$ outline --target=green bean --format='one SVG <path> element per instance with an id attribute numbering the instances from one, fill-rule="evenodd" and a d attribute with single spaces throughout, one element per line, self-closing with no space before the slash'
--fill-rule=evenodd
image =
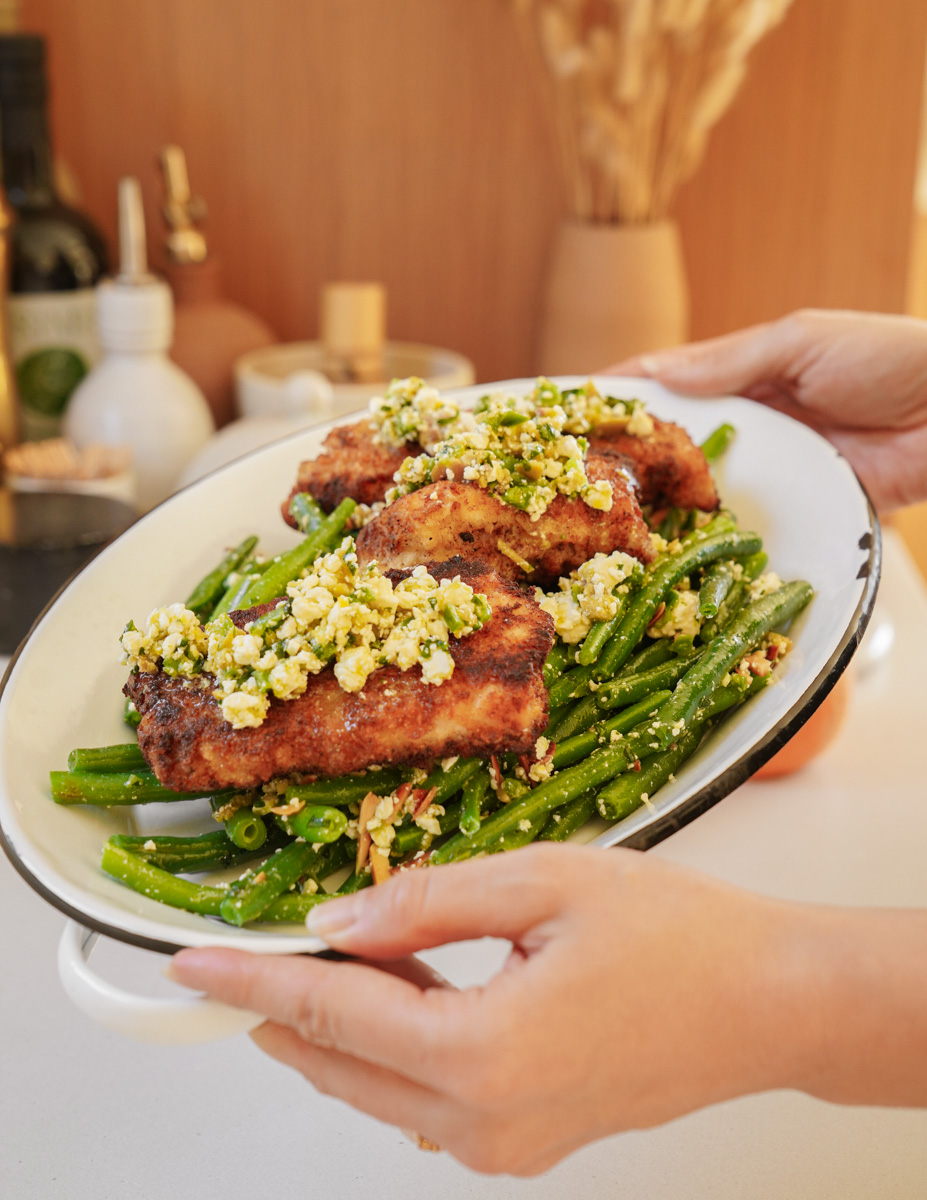
<path id="1" fill-rule="evenodd" d="M 123 710 L 123 717 L 124 721 L 130 728 L 137 729 L 142 719 L 142 715 L 138 710 L 132 701 L 127 699 L 124 703 Z"/>
<path id="2" fill-rule="evenodd" d="M 104 872 L 119 880 L 137 892 L 173 907 L 204 915 L 220 916 L 222 904 L 227 897 L 227 889 L 193 882 L 177 877 L 123 848 L 113 845 L 111 840 L 104 848 L 101 865 Z M 302 893 L 278 897 L 260 915 L 260 921 L 285 922 L 303 922 L 308 911 L 318 903 L 330 898 L 329 893 L 319 892 L 314 894 Z"/>
<path id="3" fill-rule="evenodd" d="M 351 839 L 344 836 L 335 841 L 322 845 L 319 849 L 315 860 L 308 869 L 308 875 L 319 883 L 346 864 L 354 860 L 356 853 L 356 843 Z"/>
<path id="4" fill-rule="evenodd" d="M 550 730 L 555 727 L 560 720 L 570 711 L 573 706 L 574 702 L 568 702 L 556 707 L 549 707 L 548 720 L 548 728 L 546 732 L 546 736 L 550 736 Z"/>
<path id="5" fill-rule="evenodd" d="M 689 511 L 674 507 L 670 507 L 658 527 L 657 531 L 659 535 L 668 541 L 675 539 L 683 531 Z"/>
<path id="6" fill-rule="evenodd" d="M 502 787 L 505 794 L 508 798 L 508 802 L 519 799 L 531 791 L 531 785 L 523 780 L 516 777 L 503 777 L 502 782 Z"/>
<path id="7" fill-rule="evenodd" d="M 619 626 L 627 608 L 630 592 L 624 594 L 619 598 L 617 610 L 613 617 L 606 620 L 598 621 L 592 625 L 577 654 L 577 661 L 580 665 L 587 666 L 595 663 L 604 647 Z"/>
<path id="8" fill-rule="evenodd" d="M 461 812 L 458 826 L 461 832 L 468 835 L 472 835 L 478 831 L 480 827 L 484 802 L 490 789 L 490 777 L 488 769 L 482 769 L 471 776 L 464 784 L 461 805 Z"/>
<path id="9" fill-rule="evenodd" d="M 652 757 L 639 772 L 631 772 L 620 776 L 607 785 L 599 794 L 596 805 L 601 816 L 614 821 L 623 819 L 653 795 L 700 744 L 706 723 L 761 689 L 768 681 L 768 677 L 751 678 L 739 676 L 729 686 L 717 688 L 699 708 L 691 725 L 668 749 Z"/>
<path id="10" fill-rule="evenodd" d="M 153 865 L 171 873 L 195 873 L 220 869 L 245 862 L 256 855 L 257 851 L 243 851 L 231 841 L 223 828 L 209 833 L 187 837 L 156 834 L 150 836 L 116 834 L 108 842 L 117 848 L 129 851 Z M 283 832 L 272 826 L 264 847 L 284 843 Z"/>
<path id="11" fill-rule="evenodd" d="M 599 792 L 596 803 L 600 815 L 611 821 L 618 821 L 627 816 L 658 790 L 674 772 L 698 747 L 703 731 L 703 724 L 697 724 L 686 730 L 674 744 L 674 748 L 658 754 L 638 772 L 632 772 L 621 775 Z"/>
<path id="12" fill-rule="evenodd" d="M 703 624 L 699 636 L 703 644 L 707 644 L 725 628 L 739 611 L 748 598 L 748 584 L 761 573 L 768 560 L 766 554 L 761 551 L 744 559 L 741 564 L 741 577 L 733 583 L 721 604 L 717 615 Z"/>
<path id="13" fill-rule="evenodd" d="M 661 665 L 602 685 L 592 698 L 599 709 L 611 709 L 625 706 L 647 696 L 650 692 L 673 686 L 691 668 L 694 655 L 690 654 L 672 659 Z"/>
<path id="14" fill-rule="evenodd" d="M 551 813 L 545 813 L 534 819 L 521 821 L 518 827 L 506 831 L 486 846 L 483 852 L 492 854 L 517 849 L 529 844 L 539 838 L 548 826 Z"/>
<path id="15" fill-rule="evenodd" d="M 442 804 L 460 790 L 469 779 L 484 767 L 483 759 L 461 757 L 446 770 L 440 766 L 436 767 L 420 786 L 425 791 L 436 789 L 432 803 Z"/>
<path id="16" fill-rule="evenodd" d="M 553 763 L 556 769 L 571 765 L 585 757 L 610 738 L 613 732 L 623 734 L 629 732 L 649 716 L 655 715 L 673 694 L 668 690 L 659 690 L 649 694 L 644 699 L 624 710 L 616 716 L 600 722 L 589 729 L 557 744 L 554 752 Z"/>
<path id="17" fill-rule="evenodd" d="M 56 803 L 65 805 L 86 803 L 110 806 L 142 803 L 179 801 L 199 798 L 204 795 L 204 791 L 180 792 L 163 787 L 150 769 L 127 773 L 105 772 L 101 773 L 56 771 L 50 772 L 52 798 Z"/>
<path id="18" fill-rule="evenodd" d="M 231 841 L 239 848 L 245 850 L 256 850 L 262 847 L 267 839 L 267 827 L 261 817 L 255 814 L 251 808 L 240 808 L 235 811 L 225 823 L 226 832 Z"/>
<path id="19" fill-rule="evenodd" d="M 335 895 L 340 896 L 354 893 L 372 884 L 372 873 L 368 870 L 364 870 L 360 872 L 352 872 L 336 891 Z"/>
<path id="20" fill-rule="evenodd" d="M 251 585 L 238 603 L 238 608 L 248 608 L 262 604 L 285 595 L 287 584 L 298 577 L 303 569 L 311 564 L 319 555 L 330 551 L 343 532 L 345 524 L 356 507 L 356 501 L 346 497 L 329 516 L 325 517 L 317 529 L 294 548 L 272 560 L 271 566 Z"/>
<path id="21" fill-rule="evenodd" d="M 458 833 L 433 852 L 430 862 L 437 864 L 455 861 L 490 851 L 501 842 L 510 844 L 522 821 L 528 822 L 528 828 L 539 831 L 541 818 L 566 804 L 588 790 L 602 784 L 627 767 L 628 757 L 623 745 L 600 747 L 582 761 L 558 773 L 517 800 L 513 800 L 483 821 L 479 831 L 471 837 Z"/>
<path id="22" fill-rule="evenodd" d="M 670 659 L 673 655 L 674 638 L 657 638 L 630 657 L 615 678 L 624 678 L 662 664 Z"/>
<path id="23" fill-rule="evenodd" d="M 711 538 L 721 534 L 731 533 L 737 531 L 737 523 L 733 515 L 730 511 L 722 509 L 710 517 L 704 525 L 685 534 L 680 540 L 679 548 L 674 553 L 678 553 L 707 538 Z M 667 551 L 657 557 L 656 563 L 675 556 Z"/>
<path id="24" fill-rule="evenodd" d="M 409 819 L 405 824 L 397 825 L 391 849 L 393 856 L 399 860 L 424 849 L 431 836 Z M 444 815 L 438 814 L 437 820 L 442 835 L 454 829 L 459 829 L 462 807 L 462 800 L 446 806 Z"/>
<path id="25" fill-rule="evenodd" d="M 337 777 L 322 777 L 311 783 L 287 786 L 284 795 L 285 804 L 298 799 L 309 805 L 335 806 L 340 807 L 360 802 L 370 791 L 379 796 L 388 795 L 401 783 L 408 772 L 395 768 L 388 768 L 377 771 L 369 770 L 363 773 L 355 773 Z"/>
<path id="26" fill-rule="evenodd" d="M 317 855 L 310 843 L 297 840 L 278 850 L 261 864 L 258 870 L 252 870 L 229 886 L 219 907 L 220 916 L 231 924 L 239 926 L 256 919 L 278 897 L 288 890 L 302 877 L 308 873 Z"/>
<path id="27" fill-rule="evenodd" d="M 103 871 L 125 883 L 134 890 L 151 898 L 174 907 L 201 914 L 218 916 L 225 890 L 217 887 L 201 884 L 178 878 L 116 844 L 111 841 L 104 846 L 101 863 Z"/>
<path id="28" fill-rule="evenodd" d="M 258 923 L 287 923 L 302 924 L 311 909 L 333 897 L 330 893 L 320 890 L 316 892 L 290 892 L 280 896 L 256 919 Z"/>
<path id="29" fill-rule="evenodd" d="M 746 557 L 742 562 L 743 573 L 742 578 L 751 581 L 755 580 L 763 571 L 768 561 L 768 557 L 765 552 L 761 551 Z"/>
<path id="30" fill-rule="evenodd" d="M 695 719 L 697 721 L 711 720 L 760 691 L 770 682 L 771 675 L 764 676 L 738 675 L 733 676 L 729 685 L 720 686 L 711 693 L 698 709 Z"/>
<path id="31" fill-rule="evenodd" d="M 447 801 L 484 767 L 483 761 L 475 758 L 461 758 L 446 771 L 439 766 L 418 786 L 425 791 L 436 790 L 431 803 L 445 806 Z M 396 826 L 391 850 L 395 858 L 402 858 L 423 848 L 429 835 L 410 819 L 405 823 Z M 446 806 L 444 814 L 437 817 L 442 834 L 459 827 L 463 803 L 459 802 Z"/>
<path id="32" fill-rule="evenodd" d="M 320 805 L 308 805 L 296 813 L 280 818 L 291 836 L 302 838 L 311 844 L 336 842 L 343 834 L 347 826 L 348 818 L 340 808 Z"/>
<path id="33" fill-rule="evenodd" d="M 585 793 L 561 808 L 554 811 L 538 836 L 537 841 L 563 842 L 589 821 L 596 811 L 596 792 L 592 790 Z"/>
<path id="34" fill-rule="evenodd" d="M 102 773 L 131 771 L 137 769 L 147 769 L 147 764 L 137 742 L 94 748 L 79 748 L 71 751 L 68 757 L 68 767 L 71 772 L 97 772 Z"/>
<path id="35" fill-rule="evenodd" d="M 720 561 L 711 565 L 704 575 L 699 590 L 699 616 L 706 619 L 716 617 L 721 603 L 734 583 L 734 572 L 732 562 Z"/>
<path id="36" fill-rule="evenodd" d="M 236 610 L 241 607 L 241 601 L 252 584 L 260 577 L 260 573 L 246 571 L 240 574 L 233 574 L 223 594 L 213 609 L 209 621 L 214 621 L 220 616 Z"/>
<path id="37" fill-rule="evenodd" d="M 736 660 L 758 643 L 767 632 L 797 615 L 811 599 L 814 590 L 805 581 L 795 581 L 745 606 L 726 630 L 709 644 L 704 654 L 697 659 L 676 687 L 672 698 L 652 724 L 640 734 L 632 735 L 642 747 L 666 749 L 695 715 L 699 707 Z"/>
<path id="38" fill-rule="evenodd" d="M 543 668 L 544 686 L 549 687 L 561 674 L 565 666 L 574 661 L 575 647 L 557 639 L 549 652 Z"/>
<path id="39" fill-rule="evenodd" d="M 257 544 L 258 536 L 252 535 L 243 540 L 240 544 L 226 554 L 219 564 L 210 571 L 196 586 L 186 600 L 185 607 L 193 611 L 200 621 L 204 621 L 212 611 L 213 607 L 224 591 L 226 578 L 244 562 Z"/>
<path id="40" fill-rule="evenodd" d="M 300 532 L 307 536 L 317 530 L 322 524 L 325 514 L 311 493 L 305 492 L 295 493 L 289 504 L 289 514 L 295 521 Z"/>
<path id="41" fill-rule="evenodd" d="M 603 680 L 612 677 L 627 660 L 653 618 L 666 593 L 682 578 L 693 573 L 698 568 L 723 557 L 740 558 L 757 551 L 762 544 L 758 534 L 734 532 L 699 538 L 697 534 L 689 535 L 693 540 L 677 553 L 658 562 L 641 588 L 634 596 L 619 628 L 600 656 L 593 669 L 596 679 Z"/>
<path id="42" fill-rule="evenodd" d="M 723 423 L 712 432 L 701 445 L 701 449 L 706 459 L 710 462 L 720 457 L 727 449 L 731 443 L 736 433 L 735 427 L 727 423 Z"/>
<path id="43" fill-rule="evenodd" d="M 558 707 L 571 700 L 580 698 L 589 692 L 589 681 L 593 678 L 594 664 L 586 666 L 577 666 L 561 675 L 549 689 L 549 699 L 551 707 Z"/>
<path id="44" fill-rule="evenodd" d="M 724 599 L 721 603 L 717 614 L 702 624 L 699 636 L 704 645 L 708 644 L 721 633 L 743 606 L 747 598 L 747 584 L 741 580 L 737 580 L 732 585 Z"/>
<path id="45" fill-rule="evenodd" d="M 570 709 L 562 714 L 556 723 L 551 724 L 547 735 L 550 740 L 558 743 L 570 737 L 576 733 L 589 728 L 600 716 L 597 702 L 597 694 L 593 693 L 576 702 Z"/>
<path id="46" fill-rule="evenodd" d="M 634 711 L 630 710 L 598 728 L 607 736 L 613 730 L 620 732 L 629 731 L 629 738 L 616 744 L 607 744 L 592 751 L 589 755 L 508 804 L 482 822 L 479 831 L 469 838 L 458 833 L 432 853 L 431 862 L 437 864 L 455 861 L 480 853 L 491 853 L 497 848 L 511 848 L 522 821 L 537 833 L 541 827 L 541 818 L 627 770 L 636 759 L 650 757 L 660 744 L 654 745 L 651 733 L 658 721 L 662 721 L 671 701 L 670 695 L 665 692 L 659 697 L 651 696 Z M 699 726 L 714 712 L 709 707 L 699 713 Z M 630 720 L 636 720 L 635 727 L 630 727 Z M 646 711 L 648 720 L 640 721 Z M 728 702 L 736 703 L 736 696 Z"/>

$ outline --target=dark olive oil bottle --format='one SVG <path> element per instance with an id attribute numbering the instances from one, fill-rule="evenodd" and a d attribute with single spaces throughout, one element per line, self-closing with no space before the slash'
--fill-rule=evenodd
<path id="1" fill-rule="evenodd" d="M 47 112 L 47 86 L 44 39 L 34 35 L 0 35 L 0 140 L 3 182 L 15 217 L 10 239 L 9 323 L 10 351 L 19 395 L 21 436 L 27 440 L 58 435 L 70 394 L 99 357 L 94 286 L 107 269 L 107 250 L 101 233 L 88 217 L 63 202 L 56 193 Z"/>

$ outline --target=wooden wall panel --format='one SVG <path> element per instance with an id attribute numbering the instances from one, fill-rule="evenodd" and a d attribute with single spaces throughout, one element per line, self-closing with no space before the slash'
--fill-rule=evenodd
<path id="1" fill-rule="evenodd" d="M 56 143 L 81 180 L 87 206 L 112 234 L 117 176 L 134 172 L 144 179 L 152 236 L 159 230 L 153 157 L 163 141 L 176 140 L 187 149 L 194 186 L 210 203 L 209 238 L 225 260 L 230 293 L 258 310 L 288 339 L 314 335 L 319 284 L 330 278 L 381 278 L 389 286 L 391 334 L 454 347 L 474 357 L 481 379 L 531 372 L 537 295 L 561 202 L 552 144 L 537 84 L 520 65 L 526 61 L 504 0 L 79 0 L 25 0 L 25 23 L 51 39 Z M 797 0 L 783 25 L 758 49 L 746 87 L 712 139 L 707 160 L 679 200 L 697 336 L 718 332 L 808 303 L 900 310 L 903 304 L 917 122 L 927 28 L 927 6 L 920 0 Z"/>
<path id="2" fill-rule="evenodd" d="M 679 209 L 692 288 L 695 333 L 708 336 L 807 305 L 904 312 L 927 39 L 927 6 L 920 0 L 795 0 L 784 22 L 757 49 L 743 90 L 713 135 L 705 162 L 680 197 Z"/>

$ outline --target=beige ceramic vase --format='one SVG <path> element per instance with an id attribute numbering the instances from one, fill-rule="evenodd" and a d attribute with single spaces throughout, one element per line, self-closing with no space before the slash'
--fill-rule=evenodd
<path id="1" fill-rule="evenodd" d="M 687 340 L 689 319 L 688 291 L 678 226 L 669 220 L 640 225 L 593 224 L 571 220 L 563 223 L 558 232 L 542 300 L 537 361 L 539 371 L 547 375 L 593 373 L 631 355 L 651 351 Z"/>

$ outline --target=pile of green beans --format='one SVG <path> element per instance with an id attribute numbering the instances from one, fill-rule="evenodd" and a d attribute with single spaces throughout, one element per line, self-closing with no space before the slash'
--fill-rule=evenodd
<path id="1" fill-rule="evenodd" d="M 394 797 L 400 787 L 436 807 L 430 833 L 407 814 L 394 818 L 389 862 L 392 867 L 425 862 L 436 865 L 543 841 L 564 841 L 594 817 L 618 822 L 652 799 L 728 712 L 764 688 L 769 677 L 729 673 L 741 658 L 796 617 L 812 597 L 810 585 L 797 580 L 751 600 L 750 586 L 767 564 L 759 535 L 738 529 L 732 514 L 721 511 L 699 525 L 696 513 L 668 509 L 660 519 L 662 533 L 678 538 L 627 585 L 611 618 L 595 622 L 581 641 L 570 645 L 557 637 L 542 670 L 549 701 L 548 758 L 538 780 L 526 778 L 515 755 L 447 760 L 425 775 L 411 766 L 391 765 L 332 778 L 292 781 L 268 798 L 259 791 L 217 793 L 209 799 L 220 827 L 194 836 L 118 834 L 104 846 L 102 870 L 152 899 L 234 924 L 303 920 L 312 907 L 332 895 L 351 893 L 372 883 L 370 867 L 355 871 L 358 811 L 367 796 Z M 304 541 L 268 562 L 255 560 L 257 537 L 244 538 L 195 586 L 186 603 L 201 620 L 275 599 L 316 557 L 336 547 L 355 504 L 347 499 L 328 517 L 306 493 L 294 497 L 290 510 Z M 135 742 L 71 751 L 67 771 L 51 772 L 51 793 L 57 804 L 129 805 L 199 798 L 161 786 Z M 649 632 L 664 612 L 672 616 L 682 588 L 697 595 L 698 633 L 658 636 Z M 724 425 L 702 445 L 707 457 L 718 457 L 734 434 Z M 223 885 L 182 878 L 217 871 L 238 871 L 238 877 Z M 136 728 L 139 715 L 127 707 L 126 723 Z"/>

